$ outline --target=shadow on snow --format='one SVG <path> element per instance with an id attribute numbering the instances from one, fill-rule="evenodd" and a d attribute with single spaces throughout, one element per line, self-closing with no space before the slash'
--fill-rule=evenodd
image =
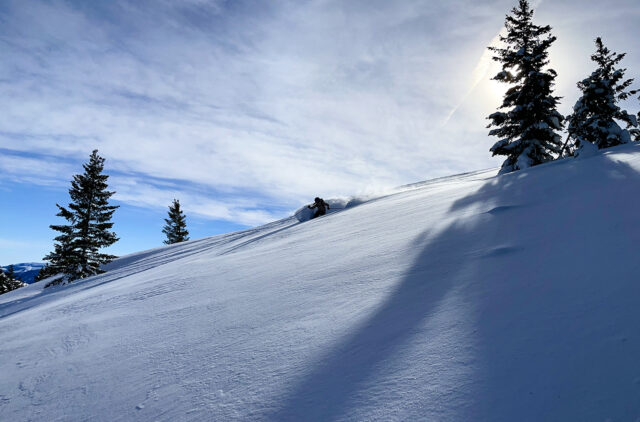
<path id="1" fill-rule="evenodd" d="M 640 283 L 629 279 L 629 266 L 640 239 L 628 237 L 622 246 L 630 252 L 620 254 L 620 245 L 602 245 L 600 229 L 589 229 L 589 222 L 605 221 L 603 230 L 617 230 L 615 238 L 625 238 L 624 225 L 637 211 L 619 212 L 631 208 L 624 202 L 637 197 L 640 175 L 627 164 L 602 156 L 587 167 L 574 160 L 489 179 L 479 190 L 452 203 L 451 213 L 476 207 L 472 219 L 458 220 L 433 237 L 426 231 L 415 247 L 422 248 L 409 271 L 374 312 L 316 360 L 286 394 L 278 409 L 266 416 L 271 420 L 329 421 L 356 418 L 354 406 L 380 406 L 371 395 L 372 383 L 384 378 L 387 365 L 417 336 L 437 336 L 437 331 L 422 328 L 440 313 L 449 293 L 462 295 L 469 330 L 462 332 L 452 345 L 439 349 L 448 356 L 419 355 L 426 361 L 405 363 L 416 368 L 429 367 L 431 379 L 418 376 L 417 392 L 404 387 L 405 397 L 397 397 L 398 407 L 385 409 L 384 420 L 433 415 L 447 406 L 456 406 L 440 417 L 451 420 L 585 420 L 598 416 L 640 416 L 640 387 L 632 381 L 640 378 L 640 338 L 628 342 L 639 322 L 633 299 L 640 296 Z M 613 350 L 612 360 L 592 362 L 594 347 L 604 347 L 608 334 L 605 327 L 618 327 L 626 348 Z M 447 385 L 447 363 L 456 358 L 471 367 L 470 374 Z M 621 288 L 629 290 L 624 303 L 618 303 L 626 320 L 623 324 L 604 297 Z M 613 265 L 612 276 L 618 275 L 619 285 L 608 283 L 601 268 L 603 258 Z M 630 402 L 617 392 L 633 387 L 638 400 Z M 593 327 L 594 333 L 576 336 L 576 317 L 580 326 Z M 472 350 L 473 356 L 456 356 L 459 349 Z M 583 205 L 578 214 L 571 204 L 574 200 Z M 629 179 L 623 184 L 611 183 L 621 179 Z M 432 338 L 420 339 L 427 346 Z M 584 267 L 571 266 L 578 260 Z"/>

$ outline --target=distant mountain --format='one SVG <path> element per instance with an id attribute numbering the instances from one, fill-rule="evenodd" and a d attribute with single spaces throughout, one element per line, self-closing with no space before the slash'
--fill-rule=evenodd
<path id="1" fill-rule="evenodd" d="M 19 279 L 24 282 L 28 284 L 33 283 L 35 278 L 39 272 L 41 268 L 43 268 L 45 264 L 43 263 L 20 263 L 18 264 L 13 264 L 14 272 Z M 5 274 L 9 267 L 8 265 L 6 266 L 1 266 Z"/>

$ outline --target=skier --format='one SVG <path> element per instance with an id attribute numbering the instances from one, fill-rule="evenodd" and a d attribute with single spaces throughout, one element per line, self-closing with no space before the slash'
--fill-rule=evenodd
<path id="1" fill-rule="evenodd" d="M 316 197 L 315 200 L 314 204 L 306 206 L 310 209 L 312 209 L 317 208 L 317 209 L 312 218 L 313 219 L 319 216 L 325 215 L 326 213 L 326 209 L 330 209 L 330 208 L 329 204 L 325 202 L 322 198 Z"/>

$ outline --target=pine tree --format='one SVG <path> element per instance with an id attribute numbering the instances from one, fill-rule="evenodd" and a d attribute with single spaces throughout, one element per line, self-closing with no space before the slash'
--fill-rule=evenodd
<path id="1" fill-rule="evenodd" d="M 78 265 L 78 258 L 74 246 L 74 227 L 71 223 L 67 225 L 51 225 L 50 228 L 61 233 L 54 240 L 54 250 L 42 259 L 49 262 L 38 274 L 38 280 L 62 273 L 68 275 L 74 274 Z M 59 210 L 56 216 L 65 218 L 68 222 L 73 222 L 75 217 L 73 213 L 56 203 Z"/>
<path id="2" fill-rule="evenodd" d="M 114 193 L 107 190 L 107 175 L 102 174 L 105 160 L 94 149 L 87 164 L 83 164 L 84 174 L 74 175 L 69 192 L 71 200 L 68 209 L 57 204 L 59 212 L 56 216 L 63 217 L 68 223 L 63 225 L 50 225 L 52 229 L 61 233 L 55 240 L 54 251 L 47 255 L 44 259 L 50 262 L 48 272 L 66 274 L 62 281 L 72 281 L 76 279 L 83 278 L 103 272 L 99 267 L 111 261 L 116 256 L 100 253 L 100 249 L 111 245 L 118 240 L 115 233 L 110 231 L 113 225 L 111 218 L 114 212 L 119 206 L 108 205 L 108 200 Z"/>
<path id="3" fill-rule="evenodd" d="M 570 138 L 574 140 L 574 149 L 580 149 L 582 141 L 587 141 L 601 149 L 630 142 L 631 138 L 629 132 L 619 126 L 616 120 L 625 122 L 627 128 L 637 127 L 637 121 L 635 116 L 620 108 L 617 103 L 626 99 L 636 92 L 628 90 L 634 79 L 623 80 L 626 69 L 615 68 L 624 57 L 625 53 L 616 53 L 609 50 L 599 37 L 595 40 L 596 52 L 590 57 L 597 65 L 596 70 L 588 77 L 576 84 L 583 94 L 575 104 L 573 114 L 567 117 L 569 122 L 568 129 Z"/>
<path id="4" fill-rule="evenodd" d="M 5 274 L 9 279 L 14 280 L 16 279 L 15 270 L 13 265 L 12 264 L 8 266 L 6 274 Z"/>
<path id="5" fill-rule="evenodd" d="M 14 278 L 14 276 L 9 277 L 9 273 L 5 274 L 0 266 L 0 295 L 25 286 L 28 284 Z M 7 269 L 13 271 L 13 266 L 11 266 Z"/>
<path id="6" fill-rule="evenodd" d="M 56 275 L 63 272 L 61 271 L 63 270 L 59 270 L 54 267 L 50 262 L 43 267 L 42 267 L 38 273 L 34 278 L 34 282 L 37 282 L 42 280 Z"/>
<path id="7" fill-rule="evenodd" d="M 162 231 L 168 238 L 163 242 L 166 244 L 173 244 L 189 240 L 188 234 L 189 233 L 186 228 L 186 218 L 181 209 L 179 201 L 180 200 L 174 199 L 172 205 L 169 206 L 168 216 L 169 218 L 165 219 L 165 225 Z"/>
<path id="8" fill-rule="evenodd" d="M 507 15 L 505 20 L 506 36 L 501 36 L 500 40 L 507 45 L 503 48 L 489 47 L 491 51 L 495 53 L 494 60 L 502 63 L 502 71 L 495 76 L 494 80 L 512 85 L 505 95 L 500 109 L 506 110 L 493 113 L 488 117 L 491 121 L 487 128 L 495 127 L 488 135 L 501 138 L 490 149 L 494 155 L 502 155 L 507 156 L 500 173 L 505 173 L 534 166 L 554 159 L 553 154 L 559 154 L 561 145 L 561 137 L 555 132 L 563 128 L 563 116 L 556 110 L 559 98 L 551 94 L 557 74 L 553 69 L 543 70 L 548 64 L 548 49 L 557 38 L 550 34 L 551 26 L 539 26 L 532 23 L 533 12 L 527 0 L 519 0 L 519 6 L 512 9 L 512 16 Z"/>

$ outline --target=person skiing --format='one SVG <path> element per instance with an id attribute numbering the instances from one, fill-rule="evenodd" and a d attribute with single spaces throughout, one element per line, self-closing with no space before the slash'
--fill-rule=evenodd
<path id="1" fill-rule="evenodd" d="M 329 204 L 322 199 L 323 198 L 316 197 L 314 201 L 315 201 L 314 204 L 306 206 L 310 209 L 311 209 L 318 208 L 311 219 L 313 219 L 319 216 L 325 215 L 326 214 L 326 210 L 330 208 Z"/>

